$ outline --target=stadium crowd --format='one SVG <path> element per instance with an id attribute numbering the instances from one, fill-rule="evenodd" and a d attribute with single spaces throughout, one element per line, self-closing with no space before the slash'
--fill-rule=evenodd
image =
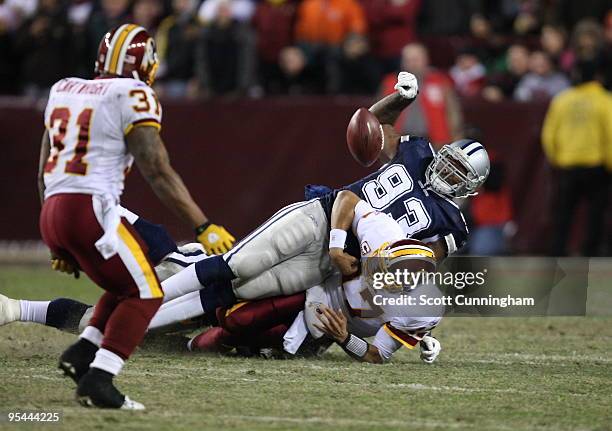
<path id="1" fill-rule="evenodd" d="M 90 77 L 98 42 L 108 28 L 130 21 L 147 28 L 157 39 L 161 63 L 157 89 L 164 97 L 259 96 L 266 94 L 357 94 L 372 95 L 385 90 L 385 83 L 399 68 L 417 60 L 426 68 L 430 51 L 432 64 L 442 71 L 434 76 L 462 97 L 483 97 L 493 102 L 508 98 L 524 101 L 551 97 L 570 85 L 570 72 L 574 63 L 587 57 L 608 62 L 612 43 L 612 3 L 608 0 L 456 0 L 202 0 L 0 0 L 0 93 L 44 96 L 52 83 L 64 76 Z M 611 81 L 608 68 L 607 85 Z"/>
<path id="2" fill-rule="evenodd" d="M 155 89 L 162 98 L 261 97 L 266 95 L 337 94 L 380 96 L 393 92 L 398 70 L 409 70 L 419 78 L 420 96 L 400 118 L 397 125 L 401 131 L 428 137 L 435 147 L 465 136 L 478 137 L 480 132 L 464 124 L 460 100 L 475 98 L 494 103 L 506 100 L 546 102 L 561 93 L 563 100 L 556 103 L 544 122 L 543 149 L 553 173 L 555 188 L 551 217 L 555 222 L 550 249 L 552 255 L 567 254 L 569 228 L 580 200 L 588 201 L 588 229 L 580 254 L 597 255 L 612 247 L 612 234 L 605 231 L 607 197 L 612 165 L 610 116 L 594 114 L 612 112 L 610 93 L 604 89 L 612 89 L 612 0 L 175 0 L 0 0 L 0 94 L 21 95 L 46 98 L 51 84 L 66 76 L 92 77 L 98 43 L 108 29 L 130 21 L 144 27 L 156 38 L 160 63 Z M 492 174 L 479 195 L 470 201 L 469 216 L 472 235 L 468 252 L 483 255 L 507 253 L 507 240 L 516 232 L 512 203 L 504 172 L 504 162 L 492 154 Z M 594 103 L 587 107 L 572 101 L 586 98 Z M 563 93 L 574 84 L 575 91 Z"/>

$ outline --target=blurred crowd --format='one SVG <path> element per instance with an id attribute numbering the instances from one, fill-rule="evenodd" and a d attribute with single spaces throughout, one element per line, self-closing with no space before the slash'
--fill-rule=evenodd
<path id="1" fill-rule="evenodd" d="M 420 95 L 395 124 L 403 132 L 428 137 L 435 147 L 467 135 L 478 139 L 479 132 L 464 124 L 459 99 L 478 98 L 494 103 L 509 100 L 524 102 L 553 100 L 544 125 L 542 140 L 546 157 L 554 172 L 553 235 L 550 254 L 563 255 L 568 252 L 569 234 L 580 200 L 588 203 L 588 224 L 580 254 L 597 255 L 603 251 L 607 193 L 612 175 L 612 98 L 608 90 L 612 87 L 612 0 L 0 0 L 0 93 L 46 97 L 51 84 L 65 76 L 92 77 L 98 43 L 108 29 L 130 21 L 146 28 L 156 39 L 161 63 L 154 89 L 164 98 L 261 97 L 268 95 L 337 94 L 380 96 L 393 92 L 398 70 L 408 70 L 419 78 Z M 492 173 L 480 194 L 470 201 L 467 212 L 472 230 L 469 253 L 483 255 L 506 254 L 508 241 L 516 231 L 510 193 L 504 177 L 504 162 L 492 154 Z M 612 232 L 607 247 L 612 251 Z"/>
<path id="2" fill-rule="evenodd" d="M 607 64 L 612 43 L 612 5 L 610 0 L 197 0 L 0 0 L 0 94 L 44 95 L 52 83 L 64 76 L 91 77 L 95 54 L 100 39 L 108 29 L 126 22 L 133 22 L 147 28 L 156 37 L 161 63 L 157 88 L 164 97 L 206 97 L 220 95 L 257 97 L 268 94 L 358 94 L 371 95 L 387 91 L 399 69 L 408 69 L 437 85 L 441 92 L 433 91 L 424 102 L 427 106 L 438 96 L 452 104 L 453 96 L 482 97 L 493 102 L 510 98 L 522 101 L 549 98 L 570 85 L 572 66 L 580 59 L 598 57 L 607 71 L 606 84 L 612 80 Z"/>

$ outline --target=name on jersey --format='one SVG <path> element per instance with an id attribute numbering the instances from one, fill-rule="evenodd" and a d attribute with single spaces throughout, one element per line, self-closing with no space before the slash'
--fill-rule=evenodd
<path id="1" fill-rule="evenodd" d="M 104 95 L 110 86 L 110 84 L 106 82 L 93 82 L 85 83 L 77 81 L 66 80 L 58 84 L 56 88 L 56 92 L 59 92 L 75 94 L 100 95 Z"/>

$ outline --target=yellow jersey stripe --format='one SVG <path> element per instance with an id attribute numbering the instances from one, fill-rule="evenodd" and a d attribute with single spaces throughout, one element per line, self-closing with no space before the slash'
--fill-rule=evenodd
<path id="1" fill-rule="evenodd" d="M 143 273 L 152 295 L 152 298 L 159 298 L 163 297 L 163 293 L 161 289 L 157 278 L 153 270 L 139 244 L 126 227 L 121 222 L 118 227 L 118 233 L 120 237 L 129 249 Z"/>
<path id="2" fill-rule="evenodd" d="M 383 326 L 384 330 L 393 338 L 398 341 L 407 348 L 412 350 L 415 346 L 411 344 L 405 340 L 400 337 L 391 330 L 387 324 L 386 324 L 384 325 Z"/>
<path id="3" fill-rule="evenodd" d="M 132 30 L 137 27 L 135 24 L 130 24 L 125 28 L 123 29 L 121 33 L 118 37 L 115 44 L 112 48 L 111 60 L 109 69 L 109 73 L 116 73 L 119 61 L 119 56 L 123 45 L 127 37 Z"/>
<path id="4" fill-rule="evenodd" d="M 148 126 L 156 128 L 157 130 L 161 130 L 161 124 L 158 122 L 154 120 L 149 120 L 151 121 L 138 121 L 131 124 L 125 129 L 124 134 L 125 135 L 129 134 L 135 127 Z"/>

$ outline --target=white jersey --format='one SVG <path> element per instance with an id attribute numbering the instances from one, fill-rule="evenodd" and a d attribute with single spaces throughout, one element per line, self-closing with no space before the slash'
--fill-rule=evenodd
<path id="1" fill-rule="evenodd" d="M 146 125 L 161 128 L 161 107 L 153 90 L 143 82 L 129 78 L 120 78 L 89 80 L 77 78 L 67 78 L 59 81 L 52 87 L 45 113 L 45 125 L 48 131 L 51 145 L 50 155 L 44 170 L 45 198 L 60 193 L 79 193 L 107 196 L 118 202 L 123 190 L 125 176 L 133 162 L 133 157 L 128 153 L 124 138 L 135 126 Z"/>
<path id="2" fill-rule="evenodd" d="M 383 359 L 388 360 L 402 345 L 411 349 L 421 340 L 423 336 L 440 322 L 444 310 L 443 306 L 437 311 L 435 316 L 420 316 L 412 308 L 400 306 L 376 305 L 373 297 L 376 293 L 365 279 L 361 277 L 342 283 L 340 275 L 336 274 L 320 285 L 307 290 L 305 312 L 297 318 L 305 321 L 305 326 L 316 338 L 323 334 L 311 325 L 318 320 L 313 309 L 319 303 L 323 303 L 336 310 L 340 309 L 347 316 L 349 332 L 361 337 L 375 337 L 371 344 L 377 347 Z M 402 230 L 398 223 L 386 214 L 374 211 L 366 202 L 362 201 L 356 207 L 353 228 L 361 247 L 362 257 L 366 257 L 384 245 L 405 238 Z M 295 331 L 299 331 L 298 325 L 302 322 L 296 322 L 289 331 L 289 337 L 285 337 L 285 348 L 292 353 L 296 352 L 295 341 Z M 427 295 L 441 295 L 436 286 L 424 285 L 416 288 L 409 294 L 417 296 L 426 292 Z M 385 293 L 386 298 L 394 295 Z"/>

